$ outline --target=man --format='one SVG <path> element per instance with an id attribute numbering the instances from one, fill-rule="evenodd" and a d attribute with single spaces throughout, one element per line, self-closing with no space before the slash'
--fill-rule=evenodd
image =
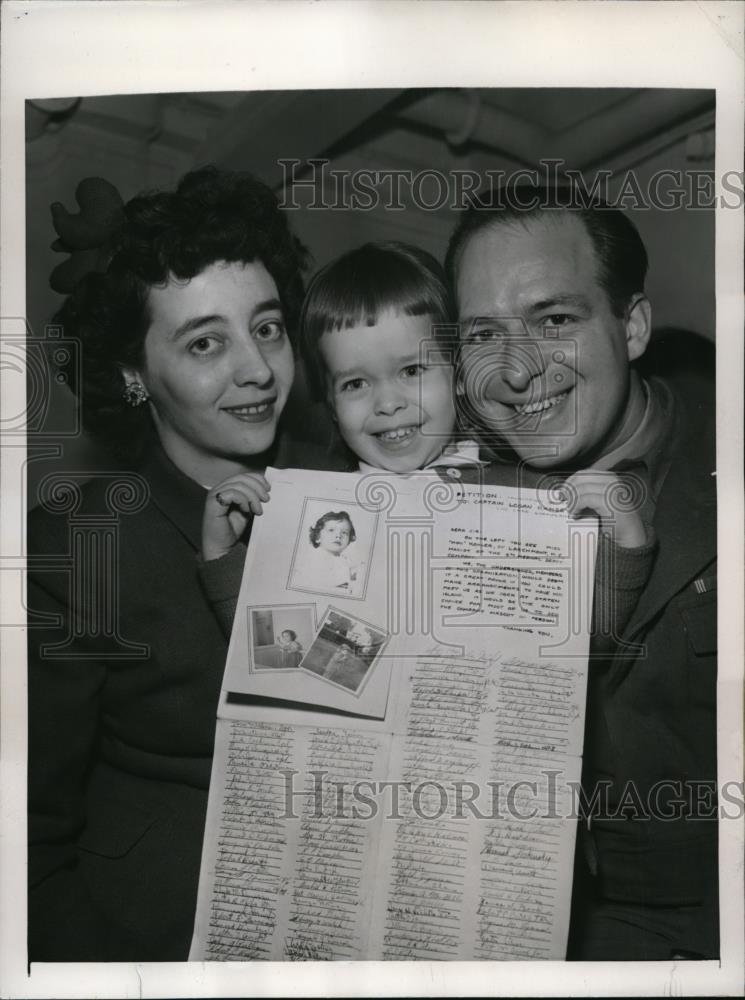
<path id="1" fill-rule="evenodd" d="M 718 955 L 716 780 L 716 561 L 713 379 L 702 372 L 678 372 L 665 379 L 644 376 L 641 370 L 651 331 L 651 306 L 643 291 L 648 257 L 635 227 L 619 211 L 573 204 L 571 191 L 514 188 L 480 197 L 464 214 L 451 239 L 446 262 L 457 300 L 461 332 L 461 372 L 470 414 L 487 440 L 534 470 L 568 475 L 579 470 L 613 470 L 634 487 L 640 512 L 656 550 L 649 581 L 613 655 L 590 663 L 583 786 L 586 799 L 603 792 L 579 831 L 569 958 L 602 960 L 629 959 L 712 958 Z"/>

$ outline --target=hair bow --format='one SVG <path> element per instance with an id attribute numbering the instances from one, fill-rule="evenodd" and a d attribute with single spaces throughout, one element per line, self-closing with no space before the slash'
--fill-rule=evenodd
<path id="1" fill-rule="evenodd" d="M 53 250 L 70 254 L 69 258 L 55 267 L 50 276 L 50 285 L 55 292 L 67 295 L 85 275 L 93 271 L 105 270 L 111 255 L 111 238 L 124 221 L 124 203 L 116 187 L 101 177 L 90 177 L 81 181 L 76 190 L 75 197 L 80 209 L 77 214 L 70 213 L 59 201 L 51 205 L 53 226 L 59 237 L 51 245 Z"/>

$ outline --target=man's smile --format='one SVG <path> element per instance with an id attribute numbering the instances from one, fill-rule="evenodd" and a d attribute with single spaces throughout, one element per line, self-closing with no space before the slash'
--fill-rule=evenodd
<path id="1" fill-rule="evenodd" d="M 514 409 L 519 415 L 528 414 L 532 414 L 550 409 L 556 406 L 565 400 L 568 396 L 571 389 L 564 392 L 550 397 L 545 397 L 540 400 L 527 402 L 520 404 L 513 404 Z"/>

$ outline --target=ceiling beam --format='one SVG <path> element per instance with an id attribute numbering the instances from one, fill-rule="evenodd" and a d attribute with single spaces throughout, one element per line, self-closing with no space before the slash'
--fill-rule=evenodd
<path id="1" fill-rule="evenodd" d="M 451 137 L 460 130 L 459 140 L 464 143 L 472 141 L 533 165 L 547 159 L 563 159 L 568 167 L 579 168 L 598 163 L 683 121 L 699 116 L 714 106 L 713 92 L 705 90 L 670 89 L 638 90 L 627 98 L 597 112 L 582 122 L 560 131 L 528 121 L 522 117 L 479 100 L 478 91 L 444 90 L 430 94 L 398 112 L 398 118 L 434 128 Z M 463 128 L 464 122 L 471 127 Z"/>
<path id="2" fill-rule="evenodd" d="M 253 92 L 233 108 L 210 132 L 195 154 L 195 165 L 214 163 L 223 168 L 249 171 L 274 188 L 281 183 L 284 175 L 278 160 L 283 159 L 307 160 L 316 157 L 399 96 L 401 90 L 334 90 Z"/>

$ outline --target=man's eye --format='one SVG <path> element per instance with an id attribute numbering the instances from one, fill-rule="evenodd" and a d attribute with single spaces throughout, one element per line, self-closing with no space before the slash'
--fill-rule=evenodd
<path id="1" fill-rule="evenodd" d="M 572 322 L 573 318 L 570 314 L 552 314 L 546 317 L 545 318 L 542 323 L 543 327 L 562 327 Z"/>
<path id="2" fill-rule="evenodd" d="M 339 392 L 351 392 L 360 390 L 364 385 L 364 379 L 360 378 L 352 378 L 354 379 L 349 379 L 339 385 Z"/>
<path id="3" fill-rule="evenodd" d="M 188 350 L 193 354 L 198 356 L 202 356 L 214 353 L 219 347 L 219 343 L 218 339 L 212 336 L 201 336 L 190 343 Z"/>
<path id="4" fill-rule="evenodd" d="M 426 370 L 424 365 L 418 364 L 412 364 L 404 367 L 401 373 L 407 378 L 417 378 Z"/>
<path id="5" fill-rule="evenodd" d="M 254 337 L 259 340 L 264 341 L 275 341 L 280 339 L 285 333 L 285 328 L 282 320 L 271 320 L 261 324 L 254 332 Z"/>

